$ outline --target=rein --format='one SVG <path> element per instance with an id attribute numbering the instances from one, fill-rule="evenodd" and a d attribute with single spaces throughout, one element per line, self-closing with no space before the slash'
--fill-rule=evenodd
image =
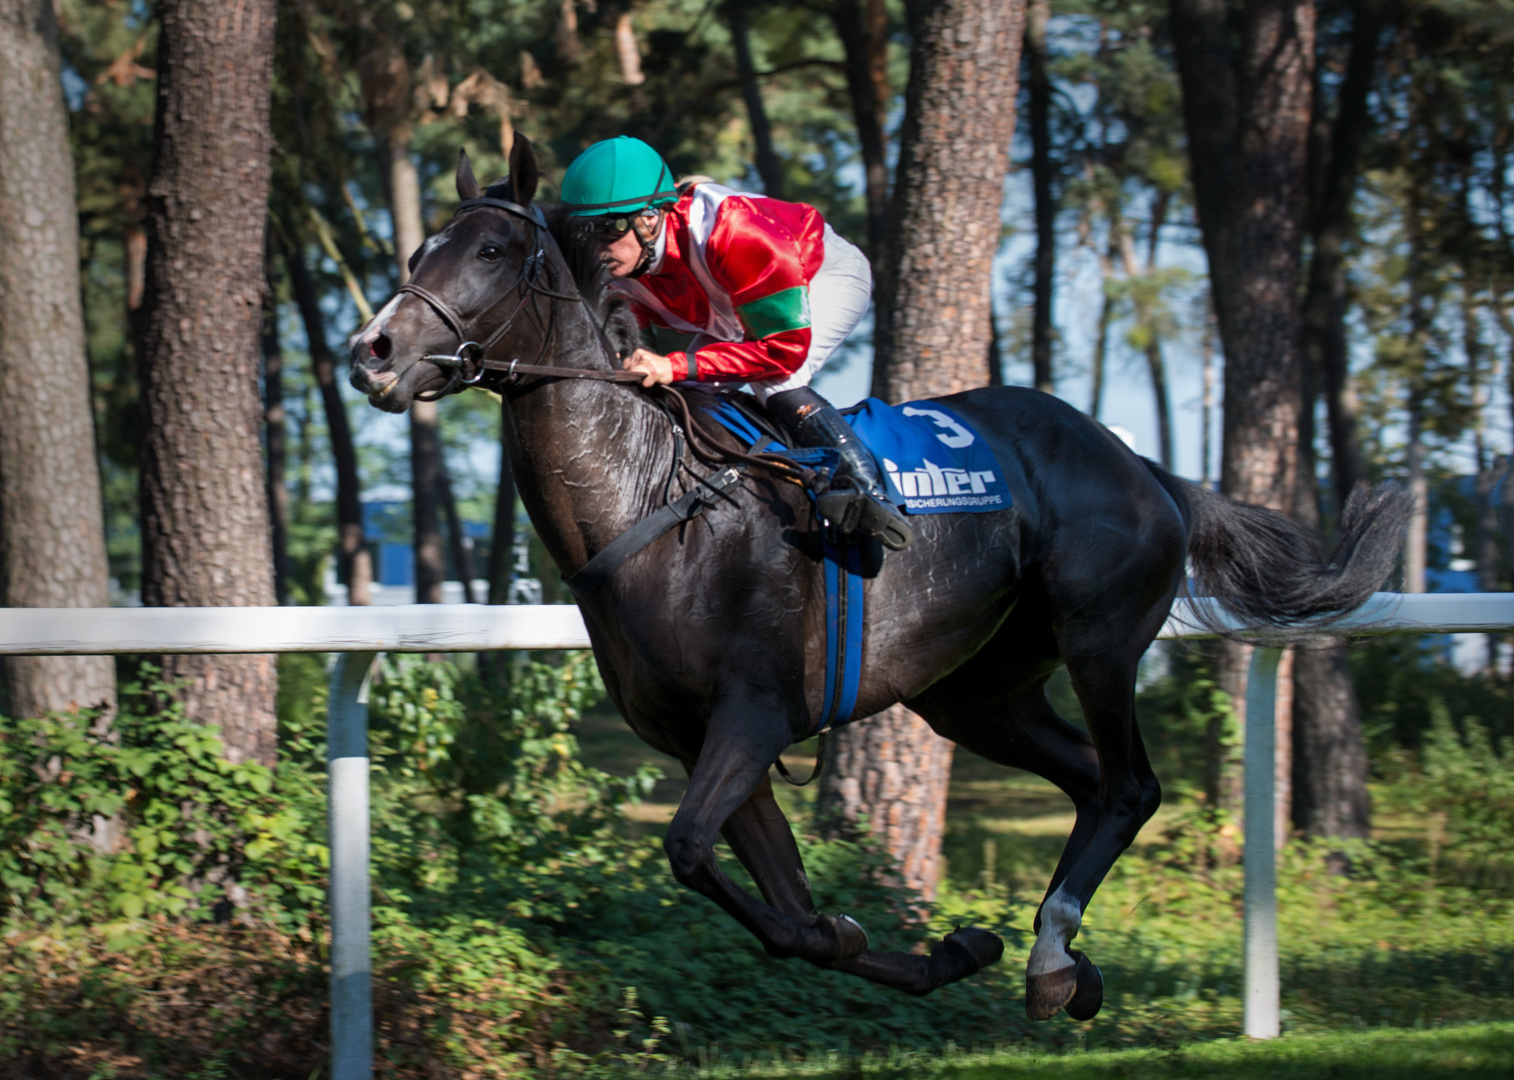
<path id="1" fill-rule="evenodd" d="M 548 229 L 540 208 L 501 199 L 480 197 L 462 201 L 453 217 L 482 208 L 496 209 L 527 222 L 533 227 L 533 246 L 514 285 L 503 291 L 498 299 L 469 322 L 448 302 L 422 286 L 410 283 L 401 286 L 398 291 L 416 296 L 430 306 L 460 342 L 457 354 L 427 354 L 420 359 L 453 368 L 453 373 L 447 385 L 440 390 L 416 396 L 422 400 L 433 401 L 476 383 L 482 378 L 486 367 L 498 363 L 487 361 L 487 353 L 509 330 L 534 293 L 548 297 L 552 303 L 540 355 L 545 355 L 555 327 L 555 301 L 560 300 L 584 302 L 576 288 L 572 293 L 559 292 L 543 283 L 544 274 L 554 274 L 543 238 Z M 520 299 L 509 315 L 495 327 L 481 343 L 470 340 L 474 329 L 513 293 L 520 293 Z M 610 358 L 614 355 L 602 329 L 595 323 L 601 343 Z M 467 369 L 470 363 L 478 366 L 470 375 Z"/>
<path id="2" fill-rule="evenodd" d="M 532 224 L 534 244 L 515 283 L 479 315 L 469 322 L 448 302 L 422 286 L 406 283 L 398 291 L 416 296 L 431 307 L 460 342 L 454 354 L 425 354 L 420 359 L 452 370 L 452 377 L 444 388 L 418 397 L 429 402 L 478 384 L 487 372 L 502 372 L 508 384 L 524 376 L 600 381 L 626 385 L 642 383 L 643 374 L 618 368 L 619 357 L 599 321 L 590 313 L 579 289 L 567 294 L 542 286 L 542 276 L 552 268 L 543 239 L 548 227 L 539 206 L 523 206 L 507 200 L 482 197 L 462 201 L 453 217 L 484 207 L 499 210 Z M 545 355 L 555 324 L 556 300 L 574 301 L 584 306 L 611 371 L 491 359 L 488 354 L 510 329 L 533 293 L 545 296 L 552 302 L 540 355 Z M 767 468 L 803 484 L 813 472 L 778 454 L 741 452 L 721 445 L 711 429 L 696 417 L 682 391 L 664 385 L 664 409 L 689 435 L 689 445 L 698 459 L 709 466 L 737 463 Z M 514 291 L 522 295 L 514 310 L 480 342 L 471 339 L 474 330 Z"/>
<path id="3" fill-rule="evenodd" d="M 459 340 L 455 354 L 425 354 L 421 359 L 453 372 L 445 388 L 417 398 L 433 401 L 479 383 L 487 372 L 502 372 L 508 385 L 524 376 L 594 381 L 624 385 L 641 384 L 644 374 L 619 368 L 620 357 L 578 288 L 566 294 L 542 285 L 543 275 L 555 274 L 543 238 L 549 232 L 540 208 L 482 196 L 461 202 L 454 216 L 484 207 L 499 210 L 532 224 L 534 244 L 515 283 L 470 322 L 448 302 L 422 286 L 408 283 L 398 289 L 425 301 Z M 606 546 L 563 583 L 577 599 L 585 599 L 603 586 L 626 560 L 675 527 L 696 517 L 723 498 L 729 500 L 745 465 L 766 468 L 791 481 L 806 485 L 814 479 L 814 471 L 780 454 L 756 451 L 766 438 L 743 451 L 723 445 L 679 389 L 664 384 L 658 403 L 672 424 L 675 442 L 674 465 L 667 481 L 663 506 Z M 576 368 L 491 359 L 488 352 L 505 336 L 534 293 L 549 298 L 550 306 L 539 359 L 546 354 L 556 323 L 556 301 L 575 301 L 584 307 L 611 370 Z M 480 341 L 472 340 L 473 331 L 514 292 L 521 294 L 512 312 Z M 795 780 L 781 760 L 774 763 L 785 782 L 803 787 L 820 776 L 824 766 L 826 732 L 820 733 L 815 765 L 807 780 Z M 704 465 L 732 466 L 706 478 L 690 471 L 683 457 L 685 444 Z M 692 488 L 674 501 L 670 490 L 679 470 L 688 471 L 696 480 Z"/>

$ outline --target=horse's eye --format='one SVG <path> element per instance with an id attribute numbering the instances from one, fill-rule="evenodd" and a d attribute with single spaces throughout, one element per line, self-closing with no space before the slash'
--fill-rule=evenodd
<path id="1" fill-rule="evenodd" d="M 486 261 L 497 261 L 502 258 L 504 253 L 499 247 L 492 245 L 486 245 L 478 251 L 478 257 Z"/>

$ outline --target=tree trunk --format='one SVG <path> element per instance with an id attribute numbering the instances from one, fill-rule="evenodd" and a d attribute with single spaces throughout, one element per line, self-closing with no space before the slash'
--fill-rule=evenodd
<path id="1" fill-rule="evenodd" d="M 780 199 L 784 197 L 784 180 L 781 162 L 774 147 L 771 128 L 763 100 L 751 51 L 749 31 L 744 0 L 726 0 L 726 14 L 735 56 L 736 75 L 739 79 L 755 147 L 755 164 L 766 195 Z"/>
<path id="2" fill-rule="evenodd" d="M 262 341 L 265 439 L 266 443 L 266 488 L 270 517 L 270 537 L 276 602 L 281 606 L 289 604 L 289 559 L 288 555 L 289 501 L 286 485 L 287 445 L 286 414 L 283 397 L 283 358 L 278 326 L 278 313 L 270 274 L 264 299 Z"/>
<path id="3" fill-rule="evenodd" d="M 1024 9 L 1021 0 L 995 4 L 986 0 L 911 0 L 908 9 L 912 41 L 912 60 L 893 201 L 887 272 L 878 281 L 872 394 L 892 402 L 951 393 L 983 385 L 993 256 L 998 249 L 1003 184 L 1012 134 Z"/>
<path id="4" fill-rule="evenodd" d="M 998 325 L 991 304 L 989 315 L 989 342 L 987 359 L 988 367 L 988 385 L 993 386 L 1000 386 L 1005 385 L 1001 340 L 998 330 Z"/>
<path id="5" fill-rule="evenodd" d="M 954 744 L 935 736 L 919 717 L 900 704 L 863 722 L 833 733 L 816 805 L 816 820 L 824 837 L 857 837 L 865 815 L 872 838 L 887 850 L 898 869 L 898 883 L 928 901 L 935 898 L 949 780 Z"/>
<path id="6" fill-rule="evenodd" d="M 1047 67 L 1046 34 L 1050 11 L 1049 0 L 1031 0 L 1027 8 L 1024 42 L 1028 80 L 1029 115 L 1032 143 L 1032 166 L 1036 236 L 1034 267 L 1032 342 L 1033 386 L 1047 393 L 1054 393 L 1052 365 L 1052 313 L 1056 247 L 1055 227 L 1057 208 L 1055 197 L 1050 125 L 1051 85 Z"/>
<path id="7" fill-rule="evenodd" d="M 831 10 L 831 18 L 845 52 L 847 82 L 863 164 L 866 186 L 868 252 L 876 277 L 881 275 L 887 228 L 888 181 L 884 130 L 887 102 L 886 57 L 888 19 L 882 0 L 837 0 Z"/>
<path id="8" fill-rule="evenodd" d="M 295 244 L 285 250 L 285 259 L 295 300 L 306 332 L 315 380 L 320 392 L 334 459 L 336 478 L 336 504 L 339 550 L 339 577 L 348 586 L 348 605 L 365 606 L 371 603 L 373 565 L 371 553 L 366 546 L 357 458 L 350 422 L 337 380 L 337 359 L 326 338 L 325 321 L 319 305 L 319 295 L 305 262 L 303 251 Z"/>
<path id="9" fill-rule="evenodd" d="M 508 603 L 515 539 L 516 490 L 508 452 L 502 446 L 500 469 L 488 567 L 488 605 L 502 605 Z"/>
<path id="10" fill-rule="evenodd" d="M 892 228 L 878 293 L 872 394 L 893 402 L 984 386 L 991 311 L 990 288 L 992 261 L 1000 236 L 1000 207 L 1013 127 L 1024 10 L 1021 0 L 1004 4 L 983 0 L 913 0 L 906 6 L 914 45 L 891 216 Z M 900 706 L 834 734 L 832 763 L 817 800 L 817 817 L 852 824 L 865 814 L 909 885 L 925 896 L 933 894 L 952 748 L 909 710 Z"/>
<path id="11" fill-rule="evenodd" d="M 1403 560 L 1404 569 L 1403 592 L 1408 593 L 1421 593 L 1426 592 L 1428 516 L 1428 482 L 1424 466 L 1423 413 L 1422 392 L 1416 387 L 1411 387 L 1408 408 L 1408 434 L 1406 450 L 1406 485 L 1414 506 L 1408 525 Z"/>
<path id="12" fill-rule="evenodd" d="M 1294 676 L 1295 690 L 1293 716 L 1293 789 L 1292 816 L 1294 827 L 1309 837 L 1367 838 L 1370 831 L 1370 799 L 1366 782 L 1368 763 L 1346 648 L 1335 646 L 1323 649 L 1299 649 L 1296 654 Z"/>
<path id="13" fill-rule="evenodd" d="M 1301 341 L 1298 293 L 1311 113 L 1315 12 L 1311 0 L 1247 0 L 1232 21 L 1224 0 L 1170 0 L 1171 28 L 1182 90 L 1196 206 L 1209 265 L 1211 287 L 1225 359 L 1221 491 L 1242 501 L 1290 513 L 1296 498 L 1298 424 L 1301 396 Z M 1227 643 L 1220 646 L 1219 679 L 1243 719 L 1247 648 Z M 1228 804 L 1238 789 L 1229 755 L 1212 741 L 1205 756 L 1210 764 L 1209 791 L 1222 804 Z"/>
<path id="14" fill-rule="evenodd" d="M 1214 340 L 1212 314 L 1207 317 L 1201 348 L 1201 483 L 1207 489 L 1213 477 L 1212 442 L 1212 418 L 1214 406 Z"/>
<path id="15" fill-rule="evenodd" d="M 418 415 L 413 405 L 410 429 L 414 535 L 415 603 L 438 604 L 443 601 L 442 588 L 445 575 L 445 556 L 440 524 L 442 475 L 444 467 L 435 403 L 415 402 L 429 407 Z"/>
<path id="16" fill-rule="evenodd" d="M 1347 73 L 1340 90 L 1337 114 L 1329 144 L 1328 163 L 1323 166 L 1320 196 L 1312 217 L 1313 256 L 1302 311 L 1305 365 L 1322 384 L 1326 399 L 1336 508 L 1342 508 L 1362 474 L 1357 426 L 1357 404 L 1349 380 L 1345 317 L 1349 297 L 1344 251 L 1352 229 L 1350 209 L 1358 174 L 1360 153 L 1369 124 L 1367 103 L 1374 76 L 1382 25 L 1380 0 L 1359 0 L 1356 6 Z"/>
<path id="17" fill-rule="evenodd" d="M 617 18 L 614 35 L 622 82 L 630 89 L 630 97 L 633 109 L 637 112 L 645 112 L 649 106 L 644 88 L 646 78 L 641 66 L 641 58 L 635 32 L 633 13 L 625 10 Z M 513 141 L 513 127 L 510 128 L 506 138 L 506 126 L 510 123 L 507 113 L 503 113 L 501 142 L 503 155 L 508 159 Z"/>
<path id="18" fill-rule="evenodd" d="M 1109 331 L 1113 315 L 1113 301 L 1109 291 L 1109 284 L 1113 276 L 1113 260 L 1116 250 L 1116 240 L 1112 235 L 1108 250 L 1101 252 L 1099 259 L 1101 275 L 1101 304 L 1091 369 L 1091 391 L 1089 414 L 1095 420 L 1100 418 L 1105 377 Z"/>
<path id="19" fill-rule="evenodd" d="M 144 604 L 151 606 L 266 606 L 274 601 L 268 522 L 259 441 L 257 379 L 270 151 L 269 110 L 276 5 L 270 0 L 243 3 L 166 1 L 158 7 L 160 23 L 155 172 L 149 187 L 149 246 L 143 355 L 139 358 L 142 425 L 140 452 Z M 187 680 L 184 700 L 190 717 L 220 725 L 228 758 L 273 764 L 276 750 L 276 671 L 273 656 L 167 656 L 162 662 L 165 680 Z"/>
<path id="20" fill-rule="evenodd" d="M 1160 340 L 1153 334 L 1147 340 L 1144 350 L 1153 390 L 1158 432 L 1159 461 L 1163 468 L 1170 472 L 1174 471 L 1173 440 L 1173 430 L 1169 395 L 1165 372 L 1165 364 Z"/>
<path id="21" fill-rule="evenodd" d="M 557 42 L 559 57 L 571 63 L 577 59 L 581 49 L 578 33 L 578 24 L 575 0 L 561 0 L 557 30 Z"/>
<path id="22" fill-rule="evenodd" d="M 508 603 L 514 559 L 516 492 L 508 451 L 502 442 L 501 457 L 487 573 L 488 587 L 486 603 L 492 605 L 503 605 Z M 509 669 L 509 654 L 495 651 L 479 654 L 480 670 L 492 677 L 496 684 L 503 682 Z"/>
<path id="23" fill-rule="evenodd" d="M 1225 412 L 1220 485 L 1227 495 L 1287 512 L 1295 497 L 1300 374 L 1300 341 L 1297 293 L 1303 220 L 1314 36 L 1314 7 L 1308 0 L 1249 0 L 1241 14 L 1239 51 L 1231 64 L 1224 5 L 1213 0 L 1171 0 L 1172 22 L 1193 166 L 1193 180 L 1225 358 Z"/>
<path id="24" fill-rule="evenodd" d="M 1311 218 L 1313 253 L 1301 312 L 1304 340 L 1300 481 L 1296 514 L 1320 529 L 1321 523 L 1313 455 L 1314 406 L 1321 389 L 1325 393 L 1336 508 L 1342 507 L 1361 474 L 1355 402 L 1348 385 L 1345 320 L 1348 301 L 1344 249 L 1352 228 L 1350 206 L 1354 195 L 1360 151 L 1369 121 L 1367 99 L 1373 78 L 1381 26 L 1378 0 L 1362 0 L 1356 8 L 1346 76 L 1340 89 L 1336 116 L 1328 139 L 1315 139 L 1315 172 L 1319 178 L 1319 192 Z M 1294 673 L 1293 825 L 1308 837 L 1366 838 L 1370 830 L 1367 756 L 1345 646 L 1300 651 Z"/>
<path id="25" fill-rule="evenodd" d="M 458 572 L 465 602 L 471 604 L 478 602 L 474 590 L 475 571 L 471 551 L 471 543 L 465 535 L 462 522 L 450 479 L 450 473 L 443 460 L 440 476 L 441 501 L 447 524 L 449 553 Z"/>
<path id="26" fill-rule="evenodd" d="M 440 522 L 441 481 L 444 468 L 437 402 L 416 400 L 410 410 L 410 423 L 415 595 L 416 603 L 442 603 L 445 557 Z M 402 284 L 409 279 L 409 258 L 424 242 L 418 172 L 410 153 L 411 130 L 408 123 L 395 123 L 385 134 L 388 155 L 389 199 L 394 232 L 398 278 Z"/>
<path id="27" fill-rule="evenodd" d="M 1145 300 L 1137 299 L 1133 296 L 1136 321 L 1144 326 L 1146 339 L 1143 349 L 1152 385 L 1158 435 L 1159 460 L 1164 470 L 1173 471 L 1173 430 L 1168 386 L 1155 306 L 1160 300 L 1150 293 Z M 1134 238 L 1124 224 L 1111 213 L 1111 228 L 1118 232 L 1118 245 L 1127 278 L 1132 283 L 1155 272 L 1155 258 L 1161 228 L 1169 201 L 1165 196 L 1159 196 L 1155 202 L 1147 262 L 1144 273 L 1136 258 Z"/>
<path id="28" fill-rule="evenodd" d="M 63 99 L 54 5 L 46 0 L 0 0 L 0 271 L 0 605 L 11 607 L 103 607 L 109 604 L 108 574 L 82 309 L 74 166 L 69 150 L 68 116 Z M 114 665 L 110 657 L 7 657 L 4 671 L 13 716 L 35 717 L 50 711 L 102 706 L 106 725 L 115 703 Z"/>
<path id="29" fill-rule="evenodd" d="M 1408 315 L 1410 346 L 1410 367 L 1406 389 L 1407 433 L 1405 455 L 1406 486 L 1413 506 L 1407 529 L 1403 558 L 1403 592 L 1422 593 L 1426 591 L 1428 520 L 1428 486 L 1424 458 L 1425 399 L 1427 391 L 1424 374 L 1430 361 L 1432 316 L 1426 309 L 1427 245 L 1423 230 L 1422 211 L 1417 192 L 1410 190 L 1405 211 L 1407 240 Z"/>
<path id="30" fill-rule="evenodd" d="M 1216 684 L 1229 698 L 1233 723 L 1227 723 L 1224 716 L 1211 716 L 1206 724 L 1204 756 L 1204 788 L 1207 805 L 1239 819 L 1243 811 L 1242 766 L 1243 762 L 1241 738 L 1244 728 L 1246 709 L 1246 692 L 1251 654 L 1251 646 L 1222 641 L 1214 643 L 1212 657 Z"/>

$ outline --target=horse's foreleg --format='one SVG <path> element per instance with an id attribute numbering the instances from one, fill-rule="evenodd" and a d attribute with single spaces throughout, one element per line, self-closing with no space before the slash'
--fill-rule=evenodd
<path id="1" fill-rule="evenodd" d="M 863 950 L 867 940 L 859 925 L 847 915 L 816 915 L 808 881 L 792 831 L 773 795 L 770 779 L 765 775 L 752 796 L 730 817 L 722 831 L 733 850 L 752 875 L 769 904 L 802 921 L 834 919 L 851 949 L 828 966 L 921 996 L 945 984 L 965 977 L 1000 958 L 1003 944 L 990 932 L 971 928 L 956 931 L 936 945 L 930 956 Z"/>
<path id="2" fill-rule="evenodd" d="M 765 773 L 754 792 L 727 820 L 721 831 L 729 846 L 752 877 L 768 904 L 793 917 L 803 918 L 813 913 L 814 907 L 809 884 L 792 830 L 774 796 L 770 777 Z"/>
<path id="3" fill-rule="evenodd" d="M 853 920 L 815 914 L 791 831 L 774 801 L 767 772 L 789 740 L 786 726 L 754 710 L 725 707 L 713 719 L 690 777 L 690 786 L 668 830 L 665 847 L 675 879 L 710 898 L 757 937 L 769 955 L 780 958 L 798 957 L 825 967 L 866 948 L 866 936 Z M 737 886 L 720 868 L 714 852 L 714 840 L 722 830 L 763 891 L 766 904 Z"/>

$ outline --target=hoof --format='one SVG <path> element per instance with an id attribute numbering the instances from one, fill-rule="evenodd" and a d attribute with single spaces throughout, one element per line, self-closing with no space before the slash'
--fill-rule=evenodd
<path id="1" fill-rule="evenodd" d="M 1102 1005 L 1104 985 L 1101 970 L 1081 952 L 1074 951 L 1070 954 L 1077 960 L 1075 973 L 1076 991 L 1064 1007 L 1073 1020 L 1084 1021 L 1094 1019 Z"/>
<path id="2" fill-rule="evenodd" d="M 868 937 L 863 927 L 853 918 L 844 914 L 833 916 L 821 916 L 821 919 L 829 925 L 837 941 L 838 951 L 835 962 L 845 961 L 861 954 L 868 948 Z"/>
<path id="3" fill-rule="evenodd" d="M 999 960 L 1003 956 L 1004 947 L 1001 939 L 989 931 L 974 927 L 958 928 L 949 934 L 932 949 L 932 956 L 948 951 L 966 960 L 972 966 L 957 978 L 965 977 Z"/>
<path id="4" fill-rule="evenodd" d="M 1076 961 L 1063 967 L 1039 974 L 1027 973 L 1025 1007 L 1027 1017 L 1033 1021 L 1042 1021 L 1050 1018 L 1066 1006 L 1074 997 L 1078 988 L 1077 973 L 1080 966 Z"/>

